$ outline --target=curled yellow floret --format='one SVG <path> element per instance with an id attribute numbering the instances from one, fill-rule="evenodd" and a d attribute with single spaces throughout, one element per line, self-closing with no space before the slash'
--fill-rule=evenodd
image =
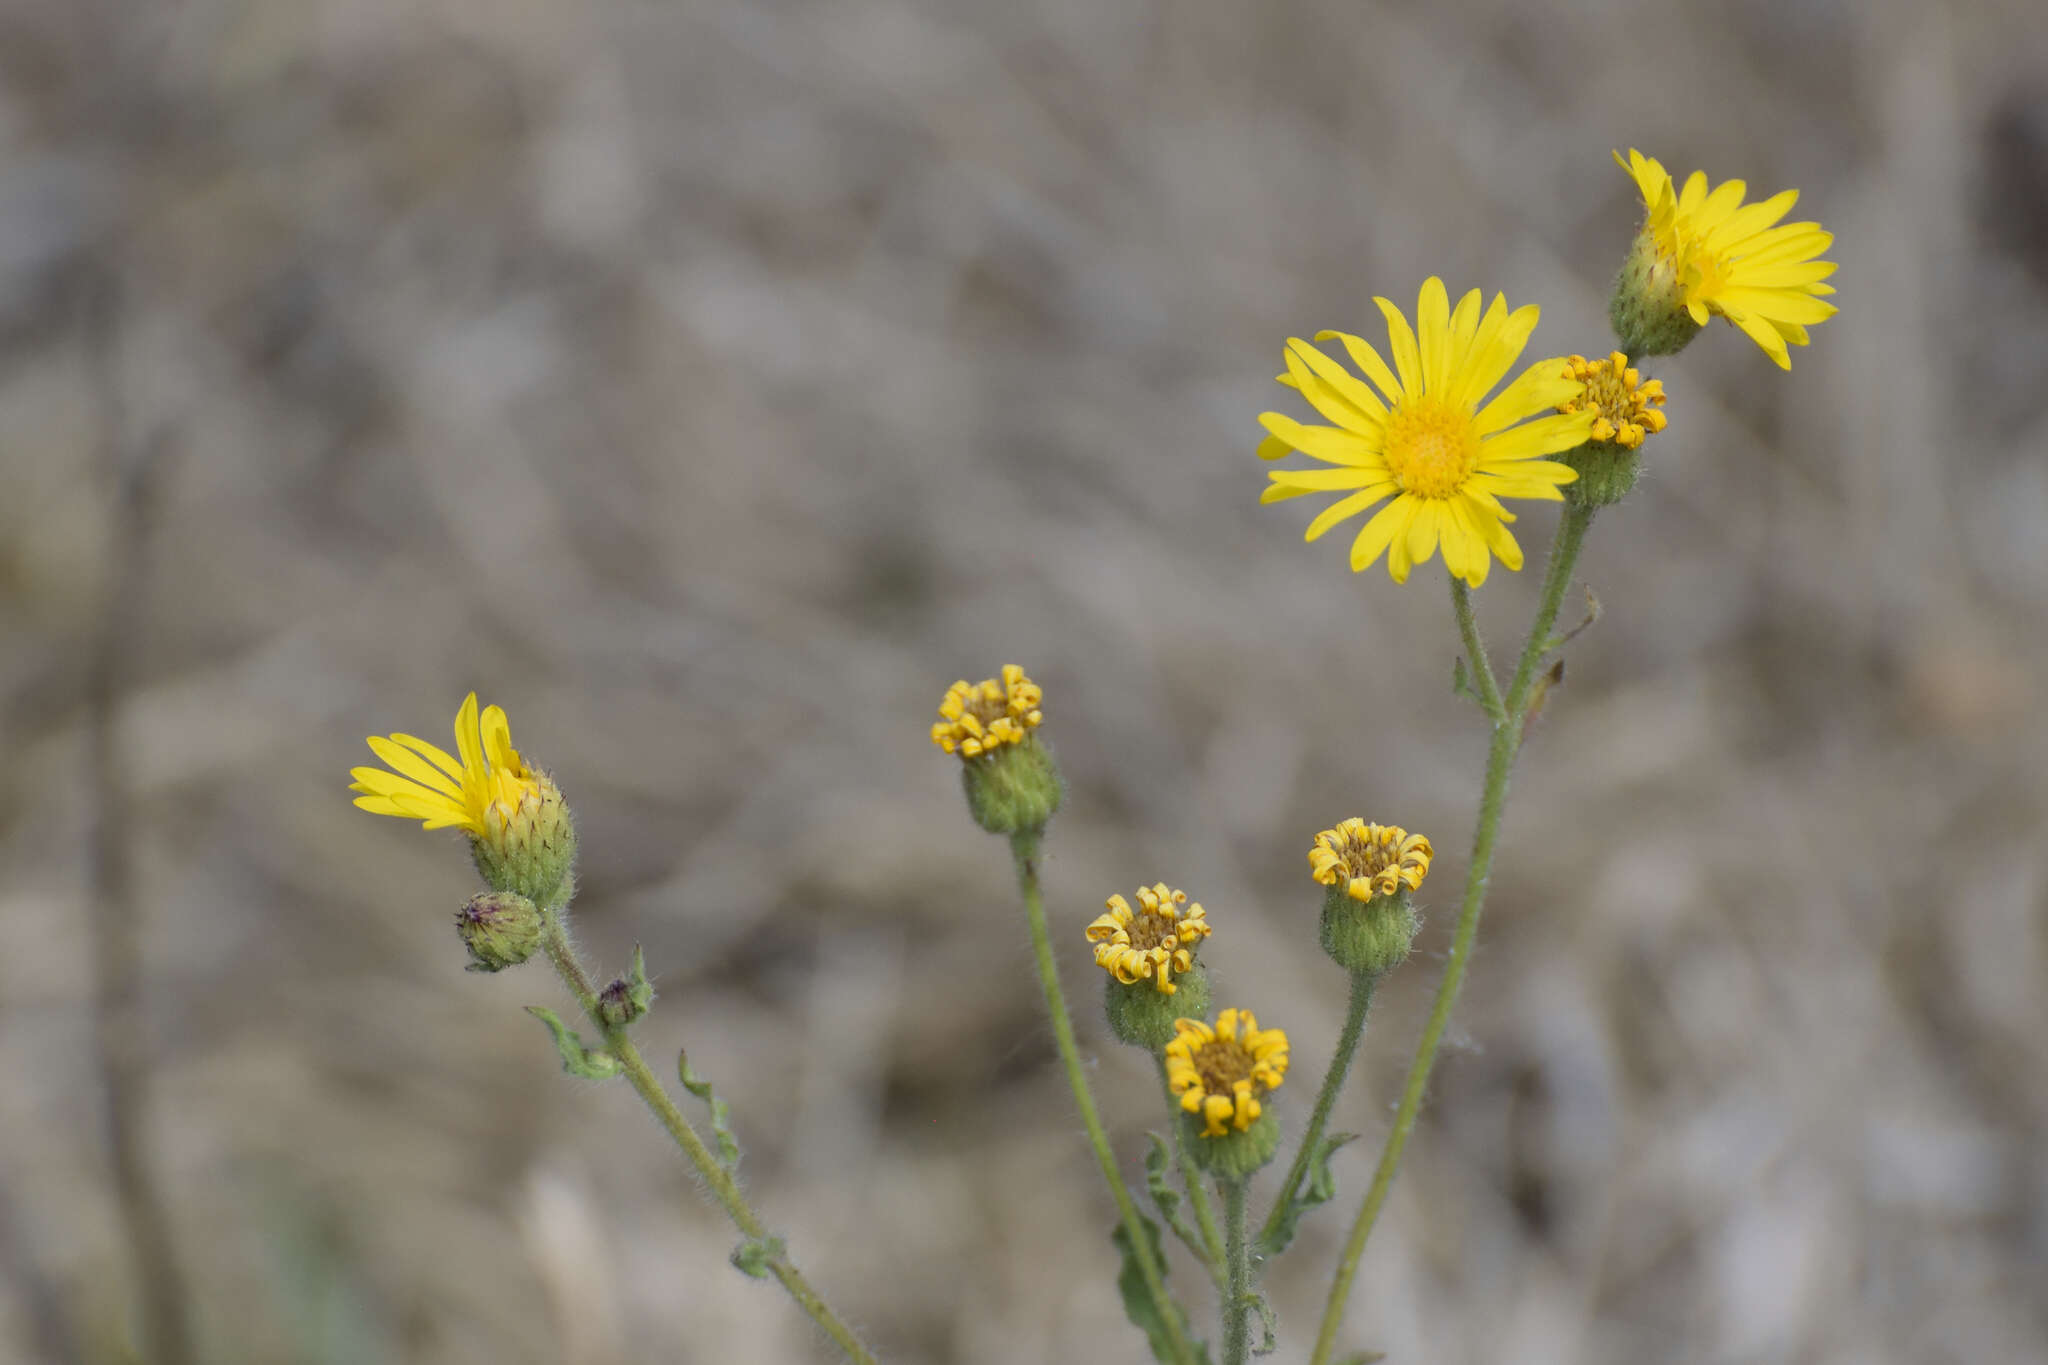
<path id="1" fill-rule="evenodd" d="M 1093 920 L 1084 933 L 1095 946 L 1093 959 L 1123 985 L 1150 981 L 1160 994 L 1171 995 L 1179 990 L 1171 976 L 1193 970 L 1195 947 L 1212 932 L 1201 904 L 1189 904 L 1186 893 L 1161 883 L 1137 891 L 1138 908 L 1134 909 L 1121 893 L 1107 899 L 1107 912 Z"/>
<path id="2" fill-rule="evenodd" d="M 1385 553 L 1390 577 L 1399 583 L 1441 546 L 1448 571 L 1475 587 L 1483 583 L 1494 559 L 1518 571 L 1524 554 L 1507 527 L 1515 518 L 1501 498 L 1563 499 L 1558 487 L 1578 477 L 1569 465 L 1540 458 L 1570 450 L 1589 440 L 1593 414 L 1556 411 L 1583 391 L 1560 357 L 1534 362 L 1488 401 L 1488 395 L 1519 359 L 1540 316 L 1534 305 L 1510 311 L 1499 293 L 1482 311 L 1480 291 L 1470 291 L 1452 308 L 1443 281 L 1432 276 L 1421 288 L 1414 330 L 1395 303 L 1376 298 L 1388 326 L 1392 366 L 1364 339 L 1336 331 L 1318 332 L 1316 341 L 1339 340 L 1364 380 L 1306 341 L 1289 339 L 1280 382 L 1296 389 L 1332 425 L 1311 427 L 1275 411 L 1260 415 L 1269 437 L 1258 447 L 1261 458 L 1276 459 L 1297 451 L 1330 467 L 1275 469 L 1261 501 L 1269 503 L 1311 493 L 1345 493 L 1309 523 L 1307 541 L 1391 498 L 1365 524 L 1351 544 L 1351 568 L 1363 571 Z"/>
<path id="3" fill-rule="evenodd" d="M 1660 379 L 1642 380 L 1638 369 L 1629 366 L 1626 355 L 1615 350 L 1604 358 L 1590 360 L 1577 354 L 1568 359 L 1571 375 L 1586 386 L 1583 396 L 1559 405 L 1559 412 L 1574 412 L 1588 407 L 1598 415 L 1590 439 L 1611 442 L 1629 450 L 1639 449 L 1647 435 L 1663 431 L 1668 419 L 1662 409 L 1666 396 Z"/>
<path id="4" fill-rule="evenodd" d="M 1399 827 L 1372 824 L 1355 817 L 1317 835 L 1308 855 L 1314 880 L 1327 886 L 1344 888 L 1350 898 L 1361 901 L 1393 894 L 1399 889 L 1417 890 L 1427 874 L 1434 854 L 1427 836 L 1410 833 Z"/>
<path id="5" fill-rule="evenodd" d="M 938 706 L 941 719 L 930 728 L 933 742 L 947 752 L 971 760 L 1006 745 L 1020 744 L 1042 721 L 1042 691 L 1018 665 L 1010 664 L 1002 667 L 1000 678 L 973 683 L 956 680 Z"/>
<path id="6" fill-rule="evenodd" d="M 529 766 L 511 745 L 506 713 L 494 704 L 479 713 L 477 695 L 472 691 L 462 703 L 453 727 L 459 758 L 413 735 L 369 736 L 366 742 L 390 770 L 365 766 L 351 769 L 356 806 L 372 813 L 421 820 L 425 829 L 458 827 L 481 839 L 491 829 L 493 813 L 501 828 L 529 799 L 553 791 L 544 774 Z"/>
<path id="7" fill-rule="evenodd" d="M 1712 315 L 1722 316 L 1749 336 L 1781 368 L 1790 369 L 1788 345 L 1808 345 L 1808 329 L 1839 311 L 1823 297 L 1836 292 L 1825 281 L 1836 269 L 1836 263 L 1818 259 L 1831 245 L 1834 237 L 1816 222 L 1779 223 L 1797 201 L 1798 190 L 1786 190 L 1760 202 L 1745 204 L 1746 183 L 1735 179 L 1711 187 L 1704 172 L 1694 171 L 1680 189 L 1660 162 L 1631 148 L 1625 160 L 1618 151 L 1614 158 L 1635 180 L 1646 210 L 1642 232 L 1673 275 L 1693 323 L 1704 326 Z"/>
<path id="8" fill-rule="evenodd" d="M 1251 1010 L 1223 1009 L 1212 1026 L 1194 1018 L 1176 1020 L 1176 1036 L 1164 1047 L 1169 1086 L 1184 1111 L 1203 1119 L 1202 1137 L 1220 1137 L 1250 1128 L 1262 1113 L 1261 1097 L 1281 1086 L 1289 1064 L 1289 1044 L 1283 1030 L 1259 1028 Z"/>

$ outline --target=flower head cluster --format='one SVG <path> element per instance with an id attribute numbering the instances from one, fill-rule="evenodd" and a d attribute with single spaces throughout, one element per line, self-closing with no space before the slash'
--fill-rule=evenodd
<path id="1" fill-rule="evenodd" d="M 1568 361 L 1572 377 L 1585 384 L 1584 395 L 1560 405 L 1560 412 L 1574 412 L 1586 407 L 1598 414 L 1591 433 L 1592 441 L 1609 442 L 1629 450 L 1639 449 L 1647 435 L 1665 430 L 1667 415 L 1661 410 L 1666 398 L 1661 380 L 1642 381 L 1639 370 L 1628 365 L 1626 355 L 1615 350 L 1606 357 L 1592 360 L 1574 354 Z"/>
<path id="2" fill-rule="evenodd" d="M 1298 451 L 1331 467 L 1275 469 L 1261 501 L 1272 502 L 1319 491 L 1346 494 L 1311 521 L 1305 537 L 1312 542 L 1332 527 L 1387 500 L 1352 541 L 1351 567 L 1363 571 L 1385 553 L 1390 576 L 1399 583 L 1441 546 L 1449 572 L 1477 587 L 1496 557 L 1512 571 L 1522 566 L 1524 553 L 1506 526 L 1516 519 L 1500 498 L 1563 499 L 1558 487 L 1578 477 L 1568 465 L 1541 458 L 1573 449 L 1589 439 L 1594 415 L 1557 409 L 1581 396 L 1582 384 L 1568 375 L 1563 359 L 1538 360 L 1487 402 L 1487 396 L 1518 360 L 1539 318 L 1535 305 L 1510 311 L 1499 293 L 1482 311 L 1480 291 L 1467 292 L 1453 310 L 1443 281 L 1432 276 L 1420 289 L 1415 330 L 1392 301 L 1375 299 L 1387 322 L 1393 366 L 1362 338 L 1328 330 L 1316 340 L 1340 340 L 1363 381 L 1309 343 L 1290 338 L 1281 382 L 1295 388 L 1332 426 L 1309 426 L 1274 411 L 1259 418 L 1269 435 L 1259 448 L 1260 457 L 1273 460 Z"/>
<path id="3" fill-rule="evenodd" d="M 1289 1046 L 1285 1033 L 1278 1029 L 1259 1029 L 1251 1010 L 1223 1009 L 1212 1026 L 1195 1019 L 1178 1019 L 1176 1037 L 1164 1047 L 1169 1087 L 1185 1112 L 1203 1119 L 1202 1137 L 1221 1137 L 1250 1128 L 1262 1113 L 1261 1097 L 1281 1086 L 1289 1064 Z"/>
<path id="4" fill-rule="evenodd" d="M 1645 220 L 1623 279 L 1641 295 L 1668 299 L 1674 309 L 1682 308 L 1695 331 L 1717 314 L 1744 332 L 1781 368 L 1790 369 L 1788 346 L 1808 344 L 1808 329 L 1838 311 L 1823 298 L 1835 290 L 1824 282 L 1837 269 L 1834 262 L 1817 259 L 1834 240 L 1817 222 L 1779 223 L 1799 198 L 1797 190 L 1787 190 L 1757 203 L 1745 204 L 1746 183 L 1736 179 L 1711 187 L 1704 173 L 1695 170 L 1680 189 L 1660 162 L 1631 149 L 1625 161 L 1617 151 L 1614 158 L 1634 178 L 1645 207 Z M 1615 320 L 1627 343 L 1633 331 L 1647 335 L 1657 329 L 1625 321 L 1626 301 L 1618 290 Z M 1685 343 L 1683 334 L 1669 334 L 1671 342 L 1661 346 L 1627 346 L 1631 353 L 1667 353 Z"/>
<path id="5" fill-rule="evenodd" d="M 1042 691 L 1017 664 L 1003 665 L 1000 679 L 988 679 L 972 685 L 963 679 L 952 684 L 939 706 L 940 721 L 931 726 L 932 741 L 948 753 L 972 760 L 1007 745 L 1020 744 L 1042 721 Z"/>
<path id="6" fill-rule="evenodd" d="M 1308 856 L 1315 881 L 1333 888 L 1342 887 L 1351 899 L 1362 901 L 1393 894 L 1403 887 L 1411 891 L 1418 889 L 1429 869 L 1434 853 L 1428 837 L 1396 827 L 1371 824 L 1354 817 L 1318 834 Z"/>
<path id="7" fill-rule="evenodd" d="M 1193 971 L 1195 947 L 1212 932 L 1201 904 L 1189 904 L 1187 894 L 1161 883 L 1137 890 L 1137 910 L 1120 893 L 1107 900 L 1107 911 L 1086 928 L 1086 938 L 1095 945 L 1094 960 L 1124 986 L 1150 981 L 1160 995 L 1173 995 L 1178 989 L 1172 975 Z"/>

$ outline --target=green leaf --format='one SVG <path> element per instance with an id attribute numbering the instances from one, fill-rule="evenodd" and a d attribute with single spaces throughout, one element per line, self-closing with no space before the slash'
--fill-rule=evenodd
<path id="1" fill-rule="evenodd" d="M 688 1061 L 687 1051 L 679 1052 L 678 1064 L 679 1078 L 685 1089 L 708 1106 L 721 1166 L 729 1173 L 735 1171 L 741 1157 L 741 1149 L 729 1125 L 729 1105 L 716 1095 L 710 1082 L 695 1074 Z"/>
<path id="2" fill-rule="evenodd" d="M 1153 1301 L 1124 1224 L 1119 1223 L 1111 1236 L 1122 1260 L 1117 1282 L 1129 1320 L 1145 1334 L 1153 1357 L 1164 1365 L 1174 1365 L 1173 1340 L 1167 1329 L 1168 1313 L 1179 1326 L 1183 1336 L 1191 1342 L 1198 1360 L 1207 1365 L 1208 1359 L 1206 1344 L 1196 1340 L 1188 1327 L 1186 1316 L 1170 1296 L 1163 1304 Z M 1167 1271 L 1159 1224 L 1140 1214 L 1138 1220 L 1163 1280 Z"/>
<path id="3" fill-rule="evenodd" d="M 1250 1352 L 1255 1356 L 1271 1355 L 1277 1348 L 1277 1315 L 1265 1292 L 1254 1290 L 1251 1295 L 1253 1307 L 1259 1316 L 1262 1332 L 1262 1341 Z"/>
<path id="4" fill-rule="evenodd" d="M 604 1079 L 617 1075 L 621 1069 L 619 1061 L 609 1051 L 588 1049 L 576 1032 L 568 1027 L 550 1010 L 540 1007 L 528 1006 L 527 1011 L 547 1026 L 562 1058 L 565 1071 L 572 1075 L 587 1079 Z"/>
<path id="5" fill-rule="evenodd" d="M 655 994 L 646 974 L 643 950 L 637 943 L 633 950 L 628 978 L 628 997 L 636 1016 L 645 1015 L 650 1008 Z"/>
<path id="6" fill-rule="evenodd" d="M 1145 1159 L 1147 1189 L 1163 1220 L 1177 1236 L 1200 1256 L 1206 1257 L 1206 1253 L 1193 1231 L 1178 1212 L 1184 1196 L 1170 1184 L 1171 1159 L 1167 1144 L 1155 1133 L 1148 1133 L 1149 1146 Z"/>
<path id="7" fill-rule="evenodd" d="M 1276 1256 L 1288 1246 L 1295 1237 L 1300 1220 L 1309 1209 L 1329 1201 L 1335 1194 L 1335 1180 L 1330 1168 L 1331 1158 L 1338 1149 L 1356 1138 L 1357 1134 L 1342 1133 L 1325 1136 L 1318 1144 L 1309 1166 L 1308 1177 L 1301 1189 L 1284 1207 L 1275 1225 L 1273 1238 L 1263 1248 L 1268 1257 Z"/>
<path id="8" fill-rule="evenodd" d="M 742 1242 L 731 1255 L 731 1263 L 744 1274 L 757 1279 L 765 1279 L 771 1274 L 773 1263 L 786 1255 L 786 1245 L 781 1237 L 768 1236 Z"/>

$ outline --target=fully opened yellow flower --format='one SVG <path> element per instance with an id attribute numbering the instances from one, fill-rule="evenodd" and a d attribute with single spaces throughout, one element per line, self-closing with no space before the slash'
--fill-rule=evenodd
<path id="1" fill-rule="evenodd" d="M 407 734 L 368 737 L 368 745 L 392 771 L 370 767 L 353 768 L 351 790 L 360 793 L 353 804 L 372 813 L 422 820 L 425 829 L 458 827 L 481 839 L 488 831 L 488 817 L 495 806 L 501 821 L 518 811 L 527 796 L 540 794 L 547 777 L 528 766 L 510 743 L 506 713 L 494 704 L 480 712 L 474 691 L 462 702 L 453 728 L 460 760 L 432 743 Z"/>
<path id="2" fill-rule="evenodd" d="M 1818 258 L 1834 239 L 1817 222 L 1779 223 L 1799 197 L 1790 189 L 1757 203 L 1743 204 L 1747 184 L 1735 179 L 1710 188 L 1704 172 L 1694 171 L 1679 190 L 1661 162 L 1631 149 L 1625 161 L 1617 151 L 1614 158 L 1634 178 L 1647 212 L 1637 251 L 1654 253 L 1653 268 L 1642 287 L 1653 289 L 1667 284 L 1696 326 L 1704 326 L 1712 314 L 1724 317 L 1756 342 L 1781 368 L 1790 369 L 1788 345 L 1808 345 L 1808 328 L 1831 317 L 1838 309 L 1823 299 L 1835 290 L 1823 282 L 1837 266 Z"/>
<path id="3" fill-rule="evenodd" d="M 1314 880 L 1328 887 L 1343 887 L 1349 897 L 1361 901 L 1392 895 L 1400 888 L 1417 889 L 1427 875 L 1434 853 L 1428 837 L 1396 827 L 1371 824 L 1354 817 L 1318 834 L 1308 854 Z"/>
<path id="4" fill-rule="evenodd" d="M 1416 330 L 1390 300 L 1375 299 L 1387 322 L 1393 368 L 1360 337 L 1325 330 L 1316 340 L 1339 339 L 1370 386 L 1306 341 L 1289 339 L 1282 383 L 1293 386 L 1334 426 L 1309 426 L 1274 411 L 1259 418 L 1270 435 L 1259 447 L 1260 457 L 1274 460 L 1297 450 L 1332 467 L 1323 469 L 1285 468 L 1271 471 L 1263 503 L 1318 492 L 1347 493 L 1312 520 L 1305 537 L 1311 542 L 1337 524 L 1391 498 L 1359 531 L 1352 544 L 1351 567 L 1362 571 L 1385 553 L 1392 580 L 1405 582 L 1414 564 L 1427 561 L 1440 545 L 1449 571 L 1476 588 L 1486 579 L 1493 558 L 1518 571 L 1524 554 L 1506 525 L 1516 519 L 1499 501 L 1504 497 L 1562 500 L 1558 487 L 1578 477 L 1568 465 L 1540 458 L 1572 449 L 1589 440 L 1595 415 L 1554 411 L 1583 392 L 1560 357 L 1532 364 L 1490 401 L 1484 401 L 1520 356 L 1539 317 L 1534 305 L 1511 311 L 1498 293 L 1482 313 L 1480 291 L 1467 292 L 1452 311 L 1442 280 L 1432 276 L 1420 289 Z"/>
<path id="5" fill-rule="evenodd" d="M 969 760 L 1008 745 L 1021 744 L 1030 730 L 1042 723 L 1042 691 L 1018 665 L 1008 664 L 1002 667 L 1000 679 L 988 679 L 972 685 L 963 679 L 952 684 L 938 708 L 942 719 L 931 727 L 932 741 L 946 752 Z"/>
<path id="6" fill-rule="evenodd" d="M 1136 911 L 1120 893 L 1107 900 L 1107 912 L 1091 922 L 1084 934 L 1095 945 L 1094 960 L 1120 983 L 1128 986 L 1149 980 L 1160 994 L 1170 995 L 1179 990 L 1171 976 L 1193 971 L 1195 947 L 1212 932 L 1200 903 L 1189 905 L 1186 893 L 1160 883 L 1137 891 L 1139 905 Z"/>
<path id="7" fill-rule="evenodd" d="M 1250 1128 L 1262 1113 L 1261 1097 L 1282 1085 L 1289 1061 L 1289 1045 L 1283 1030 L 1259 1028 L 1251 1010 L 1223 1009 L 1212 1026 L 1188 1017 L 1176 1021 L 1176 1037 L 1164 1047 L 1169 1086 L 1185 1111 L 1204 1120 L 1203 1137 L 1221 1137 Z"/>

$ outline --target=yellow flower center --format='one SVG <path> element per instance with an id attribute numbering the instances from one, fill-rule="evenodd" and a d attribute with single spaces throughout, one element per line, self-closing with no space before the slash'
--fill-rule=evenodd
<path id="1" fill-rule="evenodd" d="M 1405 492 L 1427 499 L 1448 499 L 1463 487 L 1477 465 L 1481 441 L 1469 414 L 1436 400 L 1426 399 L 1400 404 L 1390 416 L 1386 427 L 1384 459 Z"/>
<path id="2" fill-rule="evenodd" d="M 1626 356 L 1616 350 L 1600 360 L 1589 360 L 1582 356 L 1569 357 L 1570 375 L 1585 385 L 1583 397 L 1559 406 L 1559 411 L 1569 413 L 1591 407 L 1598 415 L 1591 434 L 1594 441 L 1610 441 L 1626 449 L 1639 449 L 1648 434 L 1664 430 L 1668 420 L 1661 409 L 1666 397 L 1660 380 L 1642 381 L 1638 370 L 1628 365 Z"/>
<path id="3" fill-rule="evenodd" d="M 1253 1080 L 1256 1060 L 1251 1051 L 1236 1039 L 1218 1039 L 1191 1050 L 1190 1061 L 1205 1093 L 1213 1095 L 1230 1095 L 1239 1082 Z"/>

